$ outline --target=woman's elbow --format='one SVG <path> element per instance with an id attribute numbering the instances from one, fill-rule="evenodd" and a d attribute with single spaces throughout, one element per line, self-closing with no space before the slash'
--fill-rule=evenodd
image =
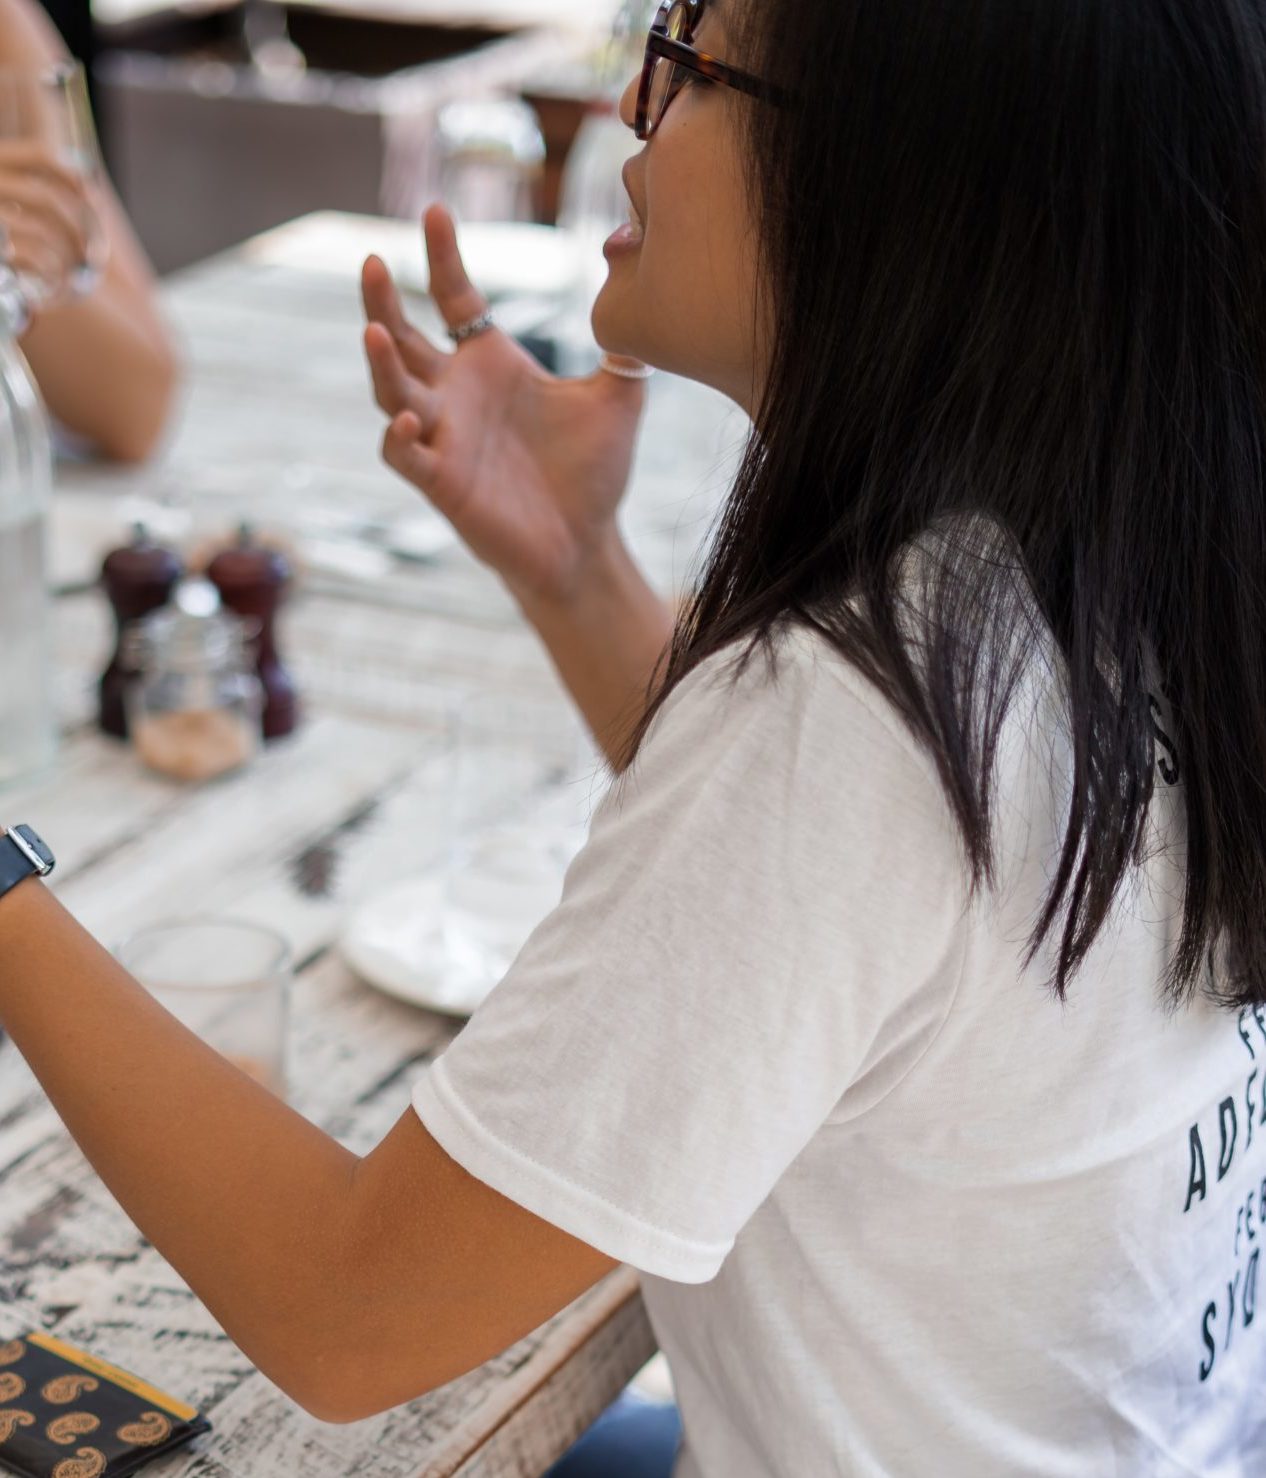
<path id="1" fill-rule="evenodd" d="M 350 1425 L 376 1417 L 391 1409 L 389 1405 L 377 1402 L 350 1400 L 344 1393 L 319 1391 L 306 1398 L 298 1393 L 286 1392 L 310 1417 L 324 1424 L 337 1426 Z"/>
<path id="2" fill-rule="evenodd" d="M 428 1340 L 422 1347 L 402 1348 L 398 1336 L 371 1314 L 372 1296 L 360 1295 L 331 1305 L 277 1311 L 266 1329 L 256 1330 L 257 1339 L 243 1344 L 244 1351 L 283 1393 L 316 1420 L 332 1425 L 347 1425 L 383 1414 L 438 1389 L 462 1371 L 448 1367 Z"/>
<path id="3" fill-rule="evenodd" d="M 427 1394 L 444 1383 L 438 1380 L 409 1382 L 407 1392 L 399 1379 L 378 1382 L 364 1362 L 342 1353 L 332 1358 L 307 1358 L 299 1366 L 281 1374 L 265 1371 L 284 1393 L 314 1419 L 329 1425 L 347 1425 L 370 1419 Z"/>

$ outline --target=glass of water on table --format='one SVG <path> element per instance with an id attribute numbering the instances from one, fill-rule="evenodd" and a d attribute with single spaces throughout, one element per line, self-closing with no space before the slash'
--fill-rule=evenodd
<path id="1" fill-rule="evenodd" d="M 120 963 L 172 1014 L 214 1049 L 280 1098 L 286 1098 L 286 1055 L 292 958 L 287 940 L 269 928 L 249 922 L 214 918 L 191 918 L 155 924 L 134 934 L 115 953 Z"/>

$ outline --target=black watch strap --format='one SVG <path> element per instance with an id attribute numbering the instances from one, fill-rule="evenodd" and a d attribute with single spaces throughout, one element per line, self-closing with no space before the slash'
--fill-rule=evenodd
<path id="1" fill-rule="evenodd" d="M 45 877 L 54 870 L 53 853 L 31 827 L 23 825 L 8 829 L 0 840 L 0 898 L 29 877 Z"/>

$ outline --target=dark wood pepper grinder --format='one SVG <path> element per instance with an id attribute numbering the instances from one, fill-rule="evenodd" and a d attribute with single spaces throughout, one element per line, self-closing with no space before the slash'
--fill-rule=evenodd
<path id="1" fill-rule="evenodd" d="M 278 654 L 276 638 L 276 618 L 291 585 L 291 569 L 283 554 L 256 541 L 250 525 L 242 524 L 236 544 L 218 553 L 208 566 L 206 575 L 219 591 L 224 606 L 253 625 L 258 675 L 265 693 L 262 727 L 265 740 L 279 739 L 293 733 L 299 718 L 299 705 L 295 685 Z"/>
<path id="2" fill-rule="evenodd" d="M 104 561 L 100 581 L 112 606 L 116 623 L 116 645 L 112 658 L 100 680 L 98 722 L 102 731 L 119 738 L 127 738 L 126 694 L 139 674 L 131 665 L 126 649 L 127 633 L 136 622 L 169 602 L 172 590 L 184 571 L 178 554 L 153 542 L 143 524 L 134 524 L 131 544 L 112 551 Z"/>

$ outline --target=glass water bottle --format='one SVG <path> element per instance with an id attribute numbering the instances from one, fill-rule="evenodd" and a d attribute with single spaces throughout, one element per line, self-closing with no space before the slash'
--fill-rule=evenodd
<path id="1" fill-rule="evenodd" d="M 51 604 L 46 565 L 46 538 L 52 476 L 52 458 L 48 423 L 38 391 L 15 338 L 25 317 L 19 292 L 11 275 L 7 283 L 0 280 L 0 788 L 44 770 L 54 758 L 56 733 L 51 635 Z"/>

